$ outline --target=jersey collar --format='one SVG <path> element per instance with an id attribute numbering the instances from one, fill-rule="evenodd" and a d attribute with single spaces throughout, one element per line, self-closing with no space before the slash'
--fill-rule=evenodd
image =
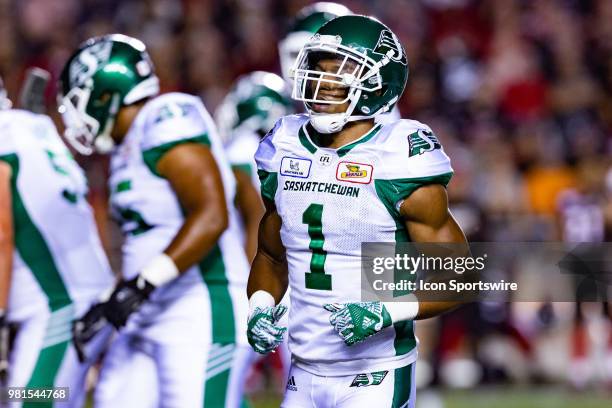
<path id="1" fill-rule="evenodd" d="M 362 144 L 370 140 L 378 133 L 382 126 L 380 123 L 376 123 L 369 131 L 354 141 L 335 149 L 331 148 L 326 148 L 324 149 L 335 151 L 340 158 L 344 156 L 357 145 Z M 301 144 L 313 155 L 319 148 L 313 141 L 306 128 L 307 122 L 299 130 L 298 137 Z"/>

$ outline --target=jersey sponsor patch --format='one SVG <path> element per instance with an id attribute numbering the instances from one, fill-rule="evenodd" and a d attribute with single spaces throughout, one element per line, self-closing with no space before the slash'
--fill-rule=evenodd
<path id="1" fill-rule="evenodd" d="M 380 385 L 388 373 L 388 371 L 377 371 L 379 372 L 365 373 L 356 375 L 350 386 L 351 387 L 360 387 Z"/>
<path id="2" fill-rule="evenodd" d="M 309 178 L 311 166 L 313 162 L 309 159 L 299 158 L 286 156 L 282 158 L 280 171 L 281 175 L 285 176 L 301 178 Z"/>
<path id="3" fill-rule="evenodd" d="M 345 181 L 355 183 L 364 184 L 368 184 L 372 181 L 373 166 L 368 164 L 349 162 L 343 161 L 338 164 L 336 175 L 337 180 L 341 181 Z"/>

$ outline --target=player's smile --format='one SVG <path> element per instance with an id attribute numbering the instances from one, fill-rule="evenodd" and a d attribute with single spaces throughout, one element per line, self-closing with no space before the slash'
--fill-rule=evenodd
<path id="1" fill-rule="evenodd" d="M 323 58 L 317 61 L 314 69 L 321 72 L 321 79 L 326 80 L 319 83 L 319 87 L 316 98 L 321 101 L 331 102 L 329 103 L 312 103 L 312 110 L 316 112 L 331 114 L 345 112 L 349 105 L 349 102 L 339 104 L 338 102 L 345 100 L 348 95 L 349 87 L 328 81 L 337 81 L 336 75 L 340 73 L 349 73 L 355 70 L 356 65 L 350 61 L 343 64 L 343 60 L 331 55 L 329 58 Z M 311 84 L 311 91 L 314 95 L 318 83 L 313 81 Z M 333 74 L 328 76 L 326 73 Z"/>

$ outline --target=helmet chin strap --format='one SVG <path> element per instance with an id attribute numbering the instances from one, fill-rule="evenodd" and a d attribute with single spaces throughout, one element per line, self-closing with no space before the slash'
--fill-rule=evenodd
<path id="1" fill-rule="evenodd" d="M 354 109 L 359 97 L 358 93 L 356 97 L 349 107 L 346 112 L 334 114 L 320 114 L 310 111 L 310 123 L 317 132 L 324 134 L 337 133 L 349 122 L 360 120 L 370 119 L 378 115 L 390 111 L 390 107 L 398 100 L 398 96 L 392 99 L 378 110 L 372 114 L 368 115 L 349 115 Z"/>
<path id="2" fill-rule="evenodd" d="M 342 113 L 327 114 L 314 112 L 310 109 L 310 123 L 317 132 L 324 134 L 329 134 L 338 132 L 350 121 L 359 120 L 359 117 L 355 117 L 351 116 L 359 100 L 362 90 L 357 90 L 351 99 L 351 102 L 347 109 Z"/>
<path id="3" fill-rule="evenodd" d="M 361 90 L 357 90 L 351 101 L 351 103 L 345 112 L 341 113 L 330 114 L 318 113 L 310 111 L 310 123 L 317 132 L 323 134 L 329 134 L 338 132 L 343 129 L 345 125 L 349 122 L 374 118 L 376 115 L 387 112 L 389 110 L 389 106 L 397 100 L 397 98 L 394 99 L 375 112 L 369 115 L 352 115 L 353 112 L 358 102 L 362 92 Z"/>
<path id="4" fill-rule="evenodd" d="M 105 154 L 110 153 L 113 148 L 115 147 L 115 143 L 111 135 L 112 130 L 114 126 L 117 113 L 119 109 L 119 95 L 114 93 L 109 113 L 109 117 L 103 130 L 94 140 L 94 147 L 96 152 L 101 154 Z"/>

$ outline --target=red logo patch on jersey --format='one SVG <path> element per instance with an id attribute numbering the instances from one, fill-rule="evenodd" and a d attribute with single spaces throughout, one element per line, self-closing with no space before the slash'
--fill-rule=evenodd
<path id="1" fill-rule="evenodd" d="M 339 163 L 337 168 L 336 175 L 337 180 L 341 181 L 345 181 L 353 183 L 365 184 L 369 184 L 372 179 L 373 170 L 373 166 L 368 164 L 349 162 L 344 161 Z"/>

